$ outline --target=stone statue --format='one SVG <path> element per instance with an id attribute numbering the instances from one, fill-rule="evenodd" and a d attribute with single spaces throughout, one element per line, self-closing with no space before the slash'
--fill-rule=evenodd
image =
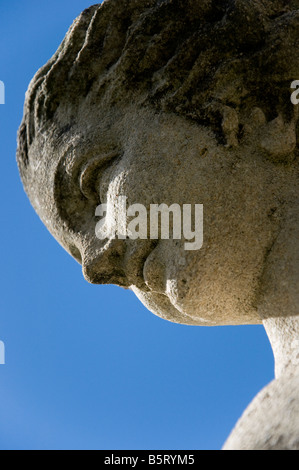
<path id="1" fill-rule="evenodd" d="M 299 450 L 299 309 L 299 192 L 298 163 L 299 107 L 291 102 L 291 83 L 299 79 L 299 0 L 107 0 L 84 11 L 74 22 L 55 55 L 34 77 L 27 92 L 23 120 L 19 131 L 17 158 L 23 184 L 33 206 L 54 237 L 82 266 L 85 279 L 94 284 L 114 284 L 131 289 L 149 310 L 167 320 L 183 324 L 208 326 L 219 325 L 264 324 L 274 351 L 276 363 L 276 379 L 257 396 L 241 418 L 223 449 Z M 95 236 L 96 207 L 107 202 L 107 218 L 113 226 L 117 199 L 125 196 L 128 205 L 141 204 L 147 208 L 153 204 L 202 204 L 204 208 L 204 241 L 201 250 L 184 250 L 184 240 L 116 237 L 101 240 Z"/>

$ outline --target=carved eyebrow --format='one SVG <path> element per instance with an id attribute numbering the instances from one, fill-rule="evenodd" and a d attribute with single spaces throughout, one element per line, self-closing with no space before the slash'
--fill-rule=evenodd
<path id="1" fill-rule="evenodd" d="M 80 171 L 79 182 L 81 192 L 87 199 L 91 199 L 98 195 L 97 188 L 96 190 L 97 183 L 100 177 L 99 172 L 101 172 L 108 168 L 109 165 L 117 159 L 121 157 L 120 151 L 114 151 L 105 155 L 95 157 L 89 160 L 82 167 Z"/>

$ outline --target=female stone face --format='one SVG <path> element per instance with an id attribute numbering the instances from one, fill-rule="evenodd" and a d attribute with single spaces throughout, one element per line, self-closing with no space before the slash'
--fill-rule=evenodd
<path id="1" fill-rule="evenodd" d="M 49 203 L 41 202 L 44 222 L 65 248 L 82 263 L 84 276 L 89 282 L 97 284 L 116 284 L 132 290 L 149 310 L 165 319 L 183 324 L 212 325 L 259 323 L 255 302 L 266 251 L 273 241 L 273 221 L 269 215 L 275 205 L 273 187 L 277 179 L 277 170 L 249 146 L 241 151 L 218 145 L 212 133 L 195 124 L 171 114 L 155 114 L 152 110 L 127 111 L 119 120 L 110 116 L 99 125 L 85 126 L 86 131 L 83 138 L 73 130 L 72 138 L 66 136 L 67 146 L 52 144 L 60 163 L 53 169 L 48 169 L 47 184 L 51 189 L 54 209 L 48 210 Z M 120 198 L 126 198 L 126 206 L 141 205 L 149 212 L 152 204 L 178 205 L 183 211 L 183 205 L 203 205 L 203 243 L 198 249 L 186 250 L 186 239 L 173 239 L 171 230 L 169 239 L 136 238 L 111 236 L 101 241 L 96 235 L 96 228 L 100 219 L 96 209 L 100 204 L 107 204 L 107 212 L 101 220 L 106 221 L 111 228 L 116 227 Z M 41 187 L 40 195 L 44 192 L 43 178 L 37 178 Z M 202 228 L 197 225 L 195 232 Z"/>
<path id="2" fill-rule="evenodd" d="M 275 242 L 285 209 L 292 199 L 289 188 L 298 188 L 298 177 L 291 174 L 299 169 L 293 161 L 297 155 L 297 115 L 290 100 L 289 85 L 297 76 L 298 60 L 287 61 L 295 48 L 298 20 L 293 2 L 286 8 L 285 2 L 225 2 L 217 7 L 211 2 L 127 1 L 110 0 L 86 10 L 76 19 L 56 54 L 36 75 L 28 89 L 24 117 L 19 134 L 18 160 L 24 185 L 34 207 L 53 235 L 82 264 L 85 278 L 95 284 L 112 283 L 131 289 L 151 311 L 169 320 L 188 324 L 209 325 L 258 323 L 257 302 L 268 256 Z M 203 206 L 203 223 L 198 227 L 195 217 L 191 232 L 195 230 L 194 249 L 185 249 L 191 240 L 177 237 L 113 237 L 119 213 L 136 204 L 143 207 L 147 215 L 154 204 L 179 208 L 184 217 L 183 206 Z M 96 231 L 104 213 L 102 204 L 107 204 L 105 222 L 110 231 L 107 239 L 97 238 Z M 192 117 L 192 122 L 177 115 Z M 198 121 L 206 123 L 207 129 L 199 125 Z M 156 112 L 143 106 L 155 106 Z M 125 199 L 126 206 L 118 205 Z"/>

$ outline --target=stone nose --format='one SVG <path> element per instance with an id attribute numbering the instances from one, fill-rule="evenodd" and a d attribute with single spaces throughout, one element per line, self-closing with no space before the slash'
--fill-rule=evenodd
<path id="1" fill-rule="evenodd" d="M 85 251 L 83 255 L 82 268 L 84 277 L 89 283 L 96 284 L 114 284 L 126 288 L 130 286 L 126 277 L 124 266 L 124 257 L 126 250 L 126 244 L 124 240 L 119 240 L 115 239 L 107 241 L 106 245 L 98 249 L 93 247 Z"/>

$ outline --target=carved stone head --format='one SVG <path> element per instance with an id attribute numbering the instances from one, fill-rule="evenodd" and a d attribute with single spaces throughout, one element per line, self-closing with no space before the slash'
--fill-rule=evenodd
<path id="1" fill-rule="evenodd" d="M 298 130 L 298 109 L 290 101 L 290 84 L 299 77 L 298 33 L 299 15 L 297 1 L 272 0 L 107 0 L 103 4 L 90 7 L 76 19 L 55 55 L 34 77 L 27 92 L 23 120 L 19 131 L 18 162 L 23 184 L 33 206 L 54 237 L 82 265 L 85 278 L 95 284 L 114 284 L 131 289 L 152 312 L 168 320 L 184 324 L 213 325 L 261 323 L 261 314 L 279 303 L 285 279 L 298 297 Z M 184 239 L 137 239 L 112 237 L 101 241 L 95 234 L 97 222 L 96 208 L 101 204 L 107 203 L 107 217 L 113 226 L 119 197 L 126 197 L 127 205 L 142 204 L 146 209 L 155 204 L 204 205 L 203 246 L 197 250 L 186 250 Z M 286 270 L 286 257 L 293 260 Z"/>

